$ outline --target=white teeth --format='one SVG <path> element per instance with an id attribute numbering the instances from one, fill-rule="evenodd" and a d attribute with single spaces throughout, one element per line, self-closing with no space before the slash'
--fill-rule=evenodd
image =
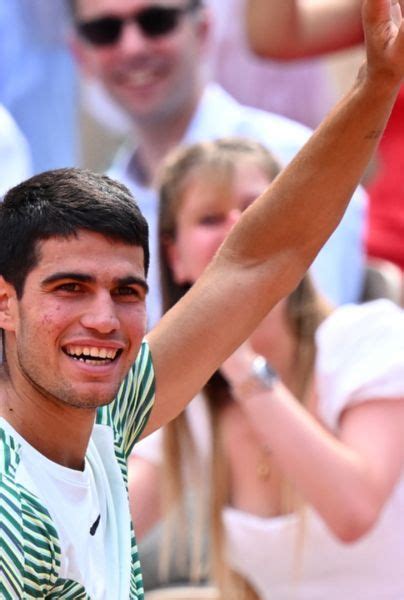
<path id="1" fill-rule="evenodd" d="M 152 71 L 144 71 L 140 72 L 132 72 L 128 78 L 129 81 L 135 85 L 144 85 L 149 83 L 152 82 L 155 77 Z"/>
<path id="2" fill-rule="evenodd" d="M 73 345 L 70 345 L 65 348 L 67 354 L 82 361 L 87 360 L 87 357 L 90 358 L 113 360 L 115 359 L 118 351 L 115 349 L 108 348 L 90 347 L 87 346 L 85 347 Z M 94 363 L 97 361 L 93 361 Z"/>

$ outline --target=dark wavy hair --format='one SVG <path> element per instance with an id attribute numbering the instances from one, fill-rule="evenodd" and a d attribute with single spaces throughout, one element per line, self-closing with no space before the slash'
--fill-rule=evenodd
<path id="1" fill-rule="evenodd" d="M 29 179 L 9 190 L 0 206 L 0 273 L 6 281 L 13 285 L 19 298 L 23 295 L 25 281 L 28 274 L 39 262 L 38 242 L 54 237 L 68 238 L 83 230 L 99 233 L 110 239 L 141 247 L 144 253 L 144 270 L 147 275 L 149 259 L 148 226 L 131 193 L 125 186 L 103 175 L 86 170 L 74 168 L 68 168 L 44 172 Z"/>

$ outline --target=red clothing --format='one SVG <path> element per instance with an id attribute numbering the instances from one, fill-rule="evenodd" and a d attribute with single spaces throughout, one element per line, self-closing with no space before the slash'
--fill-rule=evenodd
<path id="1" fill-rule="evenodd" d="M 368 188 L 370 200 L 369 205 L 369 219 L 366 243 L 368 256 L 387 259 L 397 264 L 404 272 L 404 87 L 402 87 L 393 110 L 385 132 L 380 143 L 378 152 L 379 170 L 376 177 L 371 183 Z"/>

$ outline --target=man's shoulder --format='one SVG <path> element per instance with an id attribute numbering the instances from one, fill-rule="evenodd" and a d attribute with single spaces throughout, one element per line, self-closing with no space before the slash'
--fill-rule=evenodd
<path id="1" fill-rule="evenodd" d="M 155 391 L 155 377 L 151 354 L 146 339 L 141 346 L 137 357 L 123 381 L 115 398 L 111 404 L 99 409 L 97 413 L 97 424 L 109 425 L 121 436 L 125 437 L 129 431 L 130 445 L 133 439 L 137 439 L 145 427 L 154 403 Z"/>
<path id="2" fill-rule="evenodd" d="M 11 433 L 0 422 L 0 476 L 3 478 L 7 478 L 11 480 L 15 480 L 17 470 L 20 463 L 20 445 Z"/>
<path id="3" fill-rule="evenodd" d="M 42 504 L 39 498 L 19 481 L 18 472 L 21 462 L 20 444 L 4 427 L 0 426 L 0 508 L 2 528 L 3 564 L 7 581 L 14 581 L 15 585 L 14 590 L 25 590 L 25 584 L 29 579 L 29 585 L 39 593 L 35 597 L 42 597 L 42 590 L 47 589 L 49 582 L 54 583 L 57 579 L 60 566 L 60 547 L 58 535 L 49 512 Z"/>
<path id="4" fill-rule="evenodd" d="M 132 396 L 141 397 L 146 394 L 147 395 L 154 394 L 154 372 L 152 358 L 149 346 L 145 338 L 141 345 L 137 356 L 134 362 L 130 368 L 119 389 L 112 404 L 100 407 L 97 414 L 102 414 L 108 411 L 108 407 L 113 405 L 118 401 L 123 401 L 128 395 Z"/>
<path id="5" fill-rule="evenodd" d="M 51 518 L 47 509 L 42 504 L 38 497 L 20 481 L 19 470 L 22 464 L 21 446 L 18 440 L 4 427 L 0 424 L 0 485 L 2 492 L 1 497 L 6 500 L 4 507 L 9 514 L 23 512 L 26 518 L 28 515 L 36 521 L 43 519 L 43 523 L 51 536 L 57 536 L 56 531 L 53 526 Z"/>

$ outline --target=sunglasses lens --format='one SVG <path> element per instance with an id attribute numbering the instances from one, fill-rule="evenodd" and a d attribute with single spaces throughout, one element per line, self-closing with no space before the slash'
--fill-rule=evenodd
<path id="1" fill-rule="evenodd" d="M 152 6 L 139 11 L 132 17 L 141 29 L 144 35 L 148 37 L 156 37 L 167 34 L 175 30 L 182 15 L 187 11 L 182 8 L 174 7 Z M 90 21 L 78 22 L 76 27 L 81 36 L 90 43 L 96 46 L 108 45 L 117 43 L 121 34 L 123 25 L 125 19 L 110 16 Z"/>
<path id="2" fill-rule="evenodd" d="M 122 25 L 122 21 L 121 19 L 109 17 L 77 24 L 77 29 L 81 36 L 93 45 L 106 45 L 116 43 L 120 36 Z"/>
<path id="3" fill-rule="evenodd" d="M 181 9 L 172 7 L 151 7 L 145 9 L 138 14 L 136 19 L 144 34 L 150 37 L 155 37 L 166 34 L 172 31 L 177 27 L 180 17 L 183 12 Z"/>

